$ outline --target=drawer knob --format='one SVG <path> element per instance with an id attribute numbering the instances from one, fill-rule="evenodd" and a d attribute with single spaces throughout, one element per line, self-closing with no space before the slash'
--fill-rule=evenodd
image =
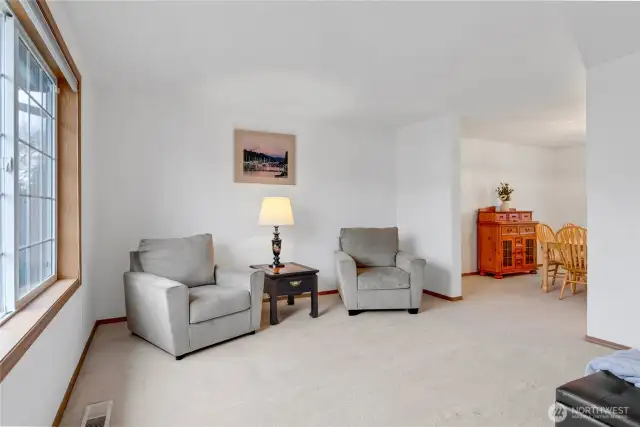
<path id="1" fill-rule="evenodd" d="M 290 285 L 294 287 L 296 287 L 300 285 L 301 283 L 301 281 L 299 280 L 295 281 L 290 281 Z"/>

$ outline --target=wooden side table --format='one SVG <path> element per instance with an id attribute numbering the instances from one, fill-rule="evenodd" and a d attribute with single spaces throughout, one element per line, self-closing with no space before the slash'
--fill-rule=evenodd
<path id="1" fill-rule="evenodd" d="M 265 274 L 264 292 L 269 294 L 270 298 L 270 325 L 276 325 L 279 323 L 277 313 L 277 304 L 278 296 L 287 296 L 287 301 L 289 305 L 294 305 L 294 296 L 307 292 L 311 292 L 311 309 L 310 316 L 314 318 L 318 318 L 318 291 L 317 274 L 319 270 L 296 263 L 285 263 L 284 267 L 274 268 L 269 265 L 250 265 L 251 268 L 263 270 Z"/>

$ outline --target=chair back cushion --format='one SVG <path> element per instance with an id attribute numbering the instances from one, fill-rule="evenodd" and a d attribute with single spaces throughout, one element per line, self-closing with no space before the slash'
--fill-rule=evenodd
<path id="1" fill-rule="evenodd" d="M 391 228 L 342 228 L 340 232 L 340 249 L 350 255 L 355 260 L 357 267 L 395 267 L 395 260 L 398 249 L 398 230 L 396 226 Z"/>
<path id="2" fill-rule="evenodd" d="M 211 233 L 182 238 L 158 239 L 144 239 L 140 241 L 138 252 L 140 264 L 144 272 L 152 274 L 179 282 L 191 287 L 215 283 L 213 247 Z"/>
<path id="3" fill-rule="evenodd" d="M 131 251 L 130 254 L 130 272 L 144 272 L 144 270 L 142 267 L 140 260 L 140 253 L 137 251 Z"/>

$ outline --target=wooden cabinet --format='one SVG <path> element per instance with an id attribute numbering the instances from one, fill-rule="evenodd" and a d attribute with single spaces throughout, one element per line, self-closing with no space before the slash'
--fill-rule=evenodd
<path id="1" fill-rule="evenodd" d="M 537 250 L 535 228 L 537 222 L 532 220 L 533 216 L 531 211 L 521 211 L 513 210 L 506 212 L 499 212 L 493 207 L 478 209 L 477 226 L 477 258 L 479 275 L 493 274 L 495 278 L 502 279 L 504 274 L 523 273 L 535 273 L 537 269 Z"/>

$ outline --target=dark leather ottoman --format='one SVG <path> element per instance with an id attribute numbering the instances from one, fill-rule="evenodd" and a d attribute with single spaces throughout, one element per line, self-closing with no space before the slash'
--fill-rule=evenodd
<path id="1" fill-rule="evenodd" d="M 618 378 L 606 371 L 601 371 L 568 383 L 556 389 L 556 400 L 555 425 L 563 427 L 602 427 L 606 426 L 619 427 L 640 427 L 640 389 L 629 383 Z"/>

